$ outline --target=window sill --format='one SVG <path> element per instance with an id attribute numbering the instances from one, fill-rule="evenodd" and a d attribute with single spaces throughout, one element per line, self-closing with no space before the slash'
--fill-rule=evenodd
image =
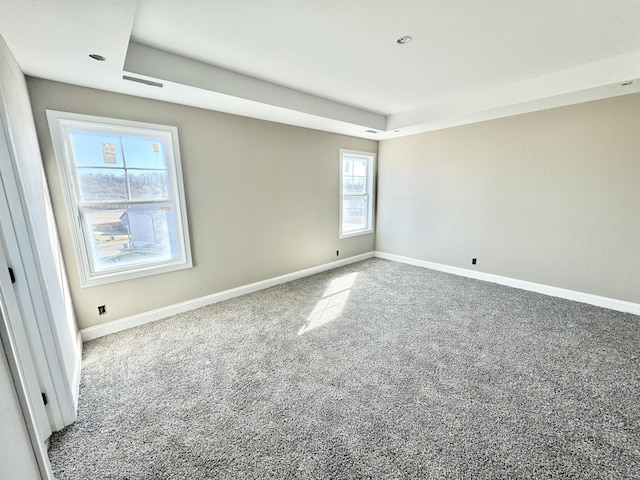
<path id="1" fill-rule="evenodd" d="M 373 234 L 375 230 L 371 229 L 368 229 L 364 230 L 359 230 L 346 233 L 341 233 L 339 237 L 341 239 L 364 235 Z"/>

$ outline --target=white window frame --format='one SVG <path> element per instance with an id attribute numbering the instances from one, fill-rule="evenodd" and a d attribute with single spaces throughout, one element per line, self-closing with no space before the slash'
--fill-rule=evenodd
<path id="1" fill-rule="evenodd" d="M 192 260 L 181 164 L 177 127 L 57 111 L 46 110 L 55 154 L 63 186 L 66 207 L 74 244 L 81 286 L 88 287 L 116 282 L 193 267 Z M 141 265 L 127 265 L 106 271 L 98 271 L 93 268 L 93 256 L 86 243 L 92 234 L 83 218 L 81 207 L 87 203 L 81 200 L 79 187 L 76 177 L 76 169 L 69 132 L 73 129 L 78 130 L 104 132 L 119 135 L 136 135 L 157 138 L 162 141 L 166 158 L 168 178 L 170 193 L 168 202 L 173 204 L 178 252 L 178 258 Z M 114 203 L 141 204 L 145 201 L 110 201 Z M 109 201 L 92 202 L 107 205 Z"/>
<path id="2" fill-rule="evenodd" d="M 375 170 L 376 155 L 375 153 L 343 149 L 340 149 L 339 168 L 340 187 L 339 191 L 340 199 L 340 212 L 339 237 L 340 239 L 369 234 L 374 232 L 375 179 Z M 367 189 L 366 194 L 368 197 L 367 223 L 364 229 L 345 231 L 343 220 L 343 205 L 345 196 L 349 196 L 343 193 L 343 159 L 345 156 L 361 158 L 367 160 Z"/>

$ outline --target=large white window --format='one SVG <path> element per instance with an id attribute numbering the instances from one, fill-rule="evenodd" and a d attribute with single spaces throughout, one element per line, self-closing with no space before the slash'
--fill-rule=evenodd
<path id="1" fill-rule="evenodd" d="M 90 286 L 185 268 L 192 266 L 183 189 L 178 139 L 176 127 L 120 120 L 54 111 L 47 111 L 56 156 L 65 188 L 65 197 L 74 238 L 82 286 Z"/>
<path id="2" fill-rule="evenodd" d="M 340 238 L 364 234 L 372 233 L 374 229 L 373 224 L 374 186 L 374 170 L 375 154 L 341 149 L 340 156 Z"/>

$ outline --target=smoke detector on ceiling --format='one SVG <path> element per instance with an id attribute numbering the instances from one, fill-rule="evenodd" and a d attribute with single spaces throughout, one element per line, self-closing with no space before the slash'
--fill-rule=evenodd
<path id="1" fill-rule="evenodd" d="M 397 39 L 397 44 L 403 45 L 409 43 L 412 39 L 413 38 L 409 35 L 405 35 Z"/>

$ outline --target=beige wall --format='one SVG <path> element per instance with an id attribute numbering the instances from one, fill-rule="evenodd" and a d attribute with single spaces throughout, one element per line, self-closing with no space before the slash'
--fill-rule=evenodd
<path id="1" fill-rule="evenodd" d="M 338 233 L 339 212 L 339 148 L 377 152 L 376 142 L 178 105 L 73 86 L 29 77 L 28 84 L 40 143 L 79 325 L 84 328 L 207 295 L 224 290 L 374 250 L 374 237 L 370 235 L 339 240 Z M 179 132 L 194 268 L 101 286 L 80 289 L 78 271 L 60 181 L 44 109 L 58 110 L 178 126 Z M 96 306 L 106 304 L 108 314 L 98 317 Z"/>
<path id="2" fill-rule="evenodd" d="M 451 265 L 633 302 L 640 302 L 640 94 L 619 97 L 380 142 L 379 150 L 378 200 L 376 250 Z M 471 266 L 471 257 L 477 257 L 478 265 Z"/>

